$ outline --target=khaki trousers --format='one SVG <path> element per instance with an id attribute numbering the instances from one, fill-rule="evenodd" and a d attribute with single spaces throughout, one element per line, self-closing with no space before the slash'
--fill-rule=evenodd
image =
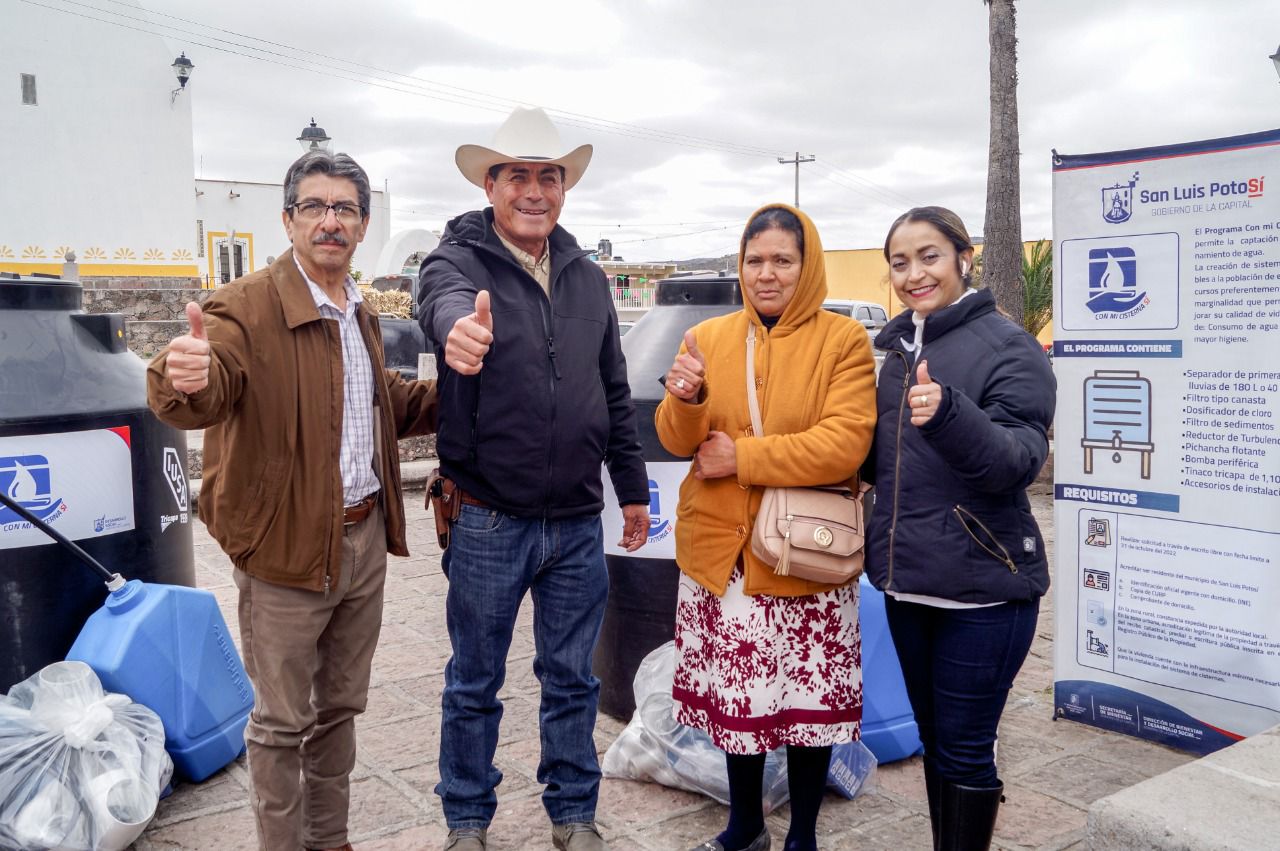
<path id="1" fill-rule="evenodd" d="M 372 661 L 381 626 L 387 554 L 383 508 L 380 500 L 364 521 L 344 529 L 341 567 L 328 594 L 271 584 L 234 570 L 234 579 L 240 591 L 238 613 L 245 667 L 256 689 L 255 705 L 245 732 L 252 801 L 260 847 L 266 851 L 294 851 L 300 848 L 335 848 L 347 842 L 349 776 L 356 758 L 355 717 L 365 710 Z"/>

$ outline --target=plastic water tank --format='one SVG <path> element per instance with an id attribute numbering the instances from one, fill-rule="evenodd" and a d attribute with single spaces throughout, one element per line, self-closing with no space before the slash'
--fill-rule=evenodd
<path id="1" fill-rule="evenodd" d="M 636 409 L 639 432 L 650 481 L 650 536 L 645 546 L 632 555 L 606 551 L 610 588 L 602 630 L 593 661 L 593 671 L 600 681 L 599 710 L 618 719 L 628 720 L 635 709 L 632 679 L 645 655 L 673 638 L 679 574 L 674 557 L 674 522 L 679 484 L 688 470 L 689 460 L 669 454 L 658 441 L 653 415 L 666 392 L 659 379 L 665 376 L 687 330 L 705 319 L 739 310 L 742 304 L 737 276 L 693 276 L 656 282 L 655 304 L 621 340 L 627 361 L 630 392 Z M 613 527 L 606 519 L 606 532 Z M 616 509 L 608 498 L 605 504 Z"/>
<path id="2" fill-rule="evenodd" d="M 0 486 L 9 496 L 74 541 L 110 569 L 130 578 L 176 585 L 194 585 L 191 518 L 185 469 L 186 435 L 158 421 L 146 406 L 143 361 L 127 350 L 122 315 L 82 313 L 82 287 L 76 282 L 0 274 Z M 103 603 L 107 593 L 102 581 L 36 528 L 0 506 L 0 692 L 51 663 L 63 659 L 89 616 Z"/>

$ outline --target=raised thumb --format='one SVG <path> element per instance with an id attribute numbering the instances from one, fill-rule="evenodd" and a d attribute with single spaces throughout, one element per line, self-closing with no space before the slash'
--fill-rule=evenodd
<path id="1" fill-rule="evenodd" d="M 200 306 L 195 302 L 188 302 L 185 307 L 186 314 L 190 328 L 190 335 L 197 339 L 207 341 L 208 337 L 204 327 L 203 316 Z"/>
<path id="2" fill-rule="evenodd" d="M 684 341 L 687 352 L 705 366 L 705 359 L 698 347 L 696 336 L 693 329 L 688 329 L 684 334 Z"/>
<path id="3" fill-rule="evenodd" d="M 494 330 L 490 304 L 490 293 L 486 290 L 481 290 L 477 295 L 475 304 L 476 322 L 490 331 Z"/>
<path id="4" fill-rule="evenodd" d="M 921 360 L 918 365 L 916 371 L 916 376 L 917 384 L 928 384 L 932 383 L 927 367 L 927 360 Z"/>

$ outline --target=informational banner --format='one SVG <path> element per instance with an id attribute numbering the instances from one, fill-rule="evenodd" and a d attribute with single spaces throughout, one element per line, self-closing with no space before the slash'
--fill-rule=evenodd
<path id="1" fill-rule="evenodd" d="M 1280 136 L 1280 130 L 1231 138 L 1095 155 L 1054 155 L 1055 327 L 1054 357 L 1058 391 L 1055 439 L 1056 610 L 1055 707 L 1057 715 L 1204 754 L 1280 723 Z"/>
<path id="2" fill-rule="evenodd" d="M 72 540 L 92 538 L 135 529 L 129 427 L 74 432 L 0 437 L 0 490 L 38 518 Z M 0 505 L 0 550 L 54 543 L 48 536 L 7 507 Z M 184 478 L 182 502 L 186 500 Z"/>
<path id="3" fill-rule="evenodd" d="M 650 503 L 649 507 L 650 525 L 647 543 L 639 550 L 631 554 L 617 545 L 623 528 L 623 517 L 606 468 L 602 468 L 605 506 L 602 515 L 605 554 L 655 559 L 675 560 L 675 522 L 680 486 L 690 469 L 691 461 L 652 461 L 646 462 L 649 477 Z"/>

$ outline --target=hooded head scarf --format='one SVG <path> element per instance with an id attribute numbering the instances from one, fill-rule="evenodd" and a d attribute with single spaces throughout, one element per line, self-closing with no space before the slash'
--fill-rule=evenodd
<path id="1" fill-rule="evenodd" d="M 759 209 L 748 219 L 748 225 L 765 212 L 772 209 L 784 210 L 796 216 L 801 225 L 803 236 L 803 253 L 800 278 L 793 295 L 776 324 L 776 328 L 798 326 L 820 309 L 828 294 L 825 272 L 824 250 L 817 229 L 807 215 L 797 208 L 782 203 L 773 203 Z M 744 285 L 743 264 L 746 246 L 744 242 L 740 247 L 738 266 L 739 279 L 745 309 L 754 323 L 761 324 L 760 316 L 750 301 Z"/>

